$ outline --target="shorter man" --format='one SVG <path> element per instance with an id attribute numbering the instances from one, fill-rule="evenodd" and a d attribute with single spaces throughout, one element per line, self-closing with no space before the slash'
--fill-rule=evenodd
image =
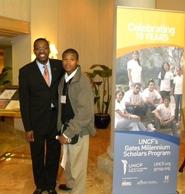
<path id="1" fill-rule="evenodd" d="M 172 134 L 176 136 L 178 135 L 178 131 L 175 122 L 175 111 L 174 107 L 171 106 L 170 101 L 170 96 L 165 96 L 164 98 L 164 102 L 158 105 L 154 112 L 156 119 L 155 123 L 155 127 L 159 130 L 162 128 L 170 128 L 172 130 Z"/>
<path id="2" fill-rule="evenodd" d="M 86 75 L 81 72 L 81 68 L 78 64 L 78 60 L 79 56 L 77 51 L 73 49 L 68 49 L 63 52 L 62 57 L 63 63 L 63 67 L 66 73 L 62 78 L 59 84 L 58 90 L 59 96 L 59 103 L 58 126 L 58 130 L 62 132 L 58 139 L 63 146 L 63 156 L 62 165 L 64 168 L 65 176 L 67 183 L 59 185 L 59 189 L 64 191 L 69 190 L 71 194 L 86 194 L 85 189 L 87 172 L 87 168 L 89 147 L 89 135 L 95 134 L 94 123 L 94 110 L 93 93 L 91 85 L 89 80 Z M 63 159 L 66 157 L 66 160 Z"/>
<path id="3" fill-rule="evenodd" d="M 133 83 L 133 88 L 126 92 L 124 97 L 123 100 L 124 105 L 125 103 L 126 110 L 127 112 L 138 116 L 142 118 L 144 117 L 142 116 L 145 116 L 147 109 L 140 91 L 141 91 L 141 84 L 139 83 L 135 83 L 134 85 Z"/>
<path id="4" fill-rule="evenodd" d="M 144 89 L 143 93 L 142 91 L 142 96 L 145 103 L 146 103 L 149 110 L 152 111 L 156 108 L 159 103 L 163 101 L 162 100 L 161 96 L 157 90 L 155 88 L 155 84 L 154 80 L 149 80 L 148 85 L 148 87 Z"/>
<path id="5" fill-rule="evenodd" d="M 144 89 L 143 93 L 142 91 L 142 96 L 147 108 L 146 121 L 147 128 L 152 131 L 156 130 L 155 129 L 153 125 L 154 123 L 154 116 L 153 112 L 160 102 L 162 102 L 162 100 L 161 96 L 157 90 L 155 88 L 155 84 L 154 80 L 150 79 L 148 83 L 148 87 Z"/>

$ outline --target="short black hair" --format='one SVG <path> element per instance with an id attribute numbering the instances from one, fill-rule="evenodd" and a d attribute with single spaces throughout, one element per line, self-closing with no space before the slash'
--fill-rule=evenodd
<path id="1" fill-rule="evenodd" d="M 77 51 L 76 50 L 72 48 L 69 48 L 65 50 L 62 54 L 62 58 L 64 58 L 66 54 L 71 54 L 75 56 L 77 60 L 79 59 L 79 55 Z"/>
<path id="2" fill-rule="evenodd" d="M 141 87 L 142 86 L 141 83 L 137 82 L 138 83 L 134 83 L 133 86 L 135 88 L 137 86 Z"/>
<path id="3" fill-rule="evenodd" d="M 151 78 L 148 82 L 148 86 L 150 83 L 154 83 L 155 85 L 155 81 L 152 79 Z"/>
<path id="4" fill-rule="evenodd" d="M 169 102 L 171 101 L 170 95 L 165 95 L 163 98 L 164 101 L 166 99 L 170 101 Z"/>
<path id="5" fill-rule="evenodd" d="M 122 90 L 118 90 L 115 92 L 115 96 L 119 93 L 121 93 L 124 97 L 124 91 Z"/>
<path id="6" fill-rule="evenodd" d="M 47 39 L 43 38 L 38 38 L 34 41 L 34 45 L 33 45 L 35 49 L 35 47 L 37 42 L 40 41 L 45 41 L 47 44 L 49 48 L 49 41 Z"/>

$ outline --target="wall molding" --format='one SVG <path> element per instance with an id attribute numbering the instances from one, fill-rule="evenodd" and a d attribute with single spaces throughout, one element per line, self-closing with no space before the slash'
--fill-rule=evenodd
<path id="1" fill-rule="evenodd" d="M 26 21 L 19 20 L 5 17 L 1 16 L 0 17 L 0 36 L 9 37 L 13 37 L 24 34 L 29 34 L 30 32 L 30 23 Z"/>

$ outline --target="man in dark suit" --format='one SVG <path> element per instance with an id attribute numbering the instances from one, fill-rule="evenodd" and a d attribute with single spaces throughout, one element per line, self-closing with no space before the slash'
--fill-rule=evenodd
<path id="1" fill-rule="evenodd" d="M 24 127 L 25 128 L 26 138 L 30 144 L 33 172 L 36 189 L 32 194 L 41 194 L 45 190 L 47 190 L 49 194 L 57 194 L 55 188 L 58 169 L 58 164 L 60 156 L 60 150 L 61 146 L 58 140 L 56 140 L 57 130 L 56 123 L 57 125 L 57 114 L 58 96 L 57 92 L 58 86 L 59 81 L 63 73 L 62 65 L 62 61 L 55 59 L 49 59 L 49 55 L 50 51 L 49 47 L 49 43 L 45 38 L 40 38 L 34 41 L 34 52 L 36 59 L 32 62 L 26 65 L 19 70 L 19 82 L 20 104 L 21 113 Z"/>

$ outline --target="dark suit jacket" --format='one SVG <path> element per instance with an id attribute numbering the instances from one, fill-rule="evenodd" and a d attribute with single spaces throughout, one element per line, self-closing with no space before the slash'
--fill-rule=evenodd
<path id="1" fill-rule="evenodd" d="M 58 100 L 58 93 L 57 95 L 58 84 L 62 75 L 64 72 L 62 68 L 62 61 L 55 59 L 50 59 L 51 72 L 52 76 L 51 86 L 48 87 L 35 61 L 32 62 L 26 65 L 19 70 L 19 87 L 20 107 L 23 123 L 25 131 L 29 131 L 32 130 L 41 134 L 46 132 L 52 129 L 56 129 L 57 110 Z M 54 106 L 54 109 L 51 109 L 51 102 Z"/>

